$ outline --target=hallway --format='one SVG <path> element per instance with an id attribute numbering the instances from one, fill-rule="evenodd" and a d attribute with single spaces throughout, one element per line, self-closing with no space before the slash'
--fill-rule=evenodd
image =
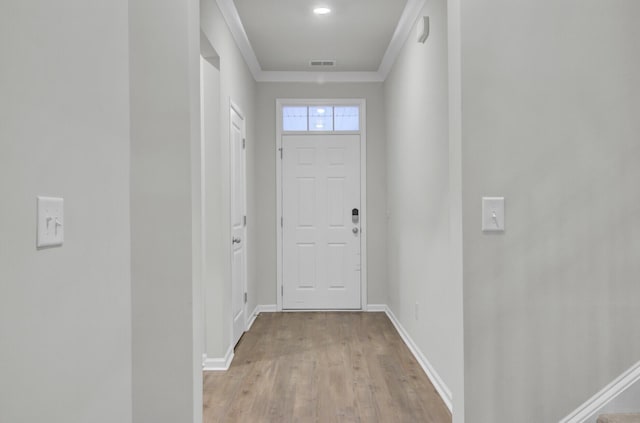
<path id="1" fill-rule="evenodd" d="M 451 421 L 451 415 L 424 373 L 384 313 L 353 313 L 323 312 L 319 313 L 262 313 L 236 347 L 234 360 L 228 372 L 206 372 L 204 378 L 204 423 L 220 422 L 420 422 L 446 423 Z"/>
<path id="2" fill-rule="evenodd" d="M 0 117 L 0 423 L 190 423 L 215 422 L 347 421 L 489 423 L 595 423 L 600 415 L 640 411 L 640 42 L 640 0 L 431 0 L 4 0 L 0 2 Z M 339 307 L 289 295 L 288 289 L 311 290 L 350 292 L 349 303 Z M 318 139 L 359 135 L 361 148 L 331 145 Z M 271 313 L 288 310 L 354 310 L 350 313 Z"/>

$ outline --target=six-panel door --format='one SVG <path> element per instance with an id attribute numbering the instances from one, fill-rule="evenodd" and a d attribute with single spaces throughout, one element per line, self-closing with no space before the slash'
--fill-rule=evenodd
<path id="1" fill-rule="evenodd" d="M 360 135 L 313 134 L 309 135 L 283 135 L 283 199 L 283 309 L 361 309 L 360 252 Z"/>

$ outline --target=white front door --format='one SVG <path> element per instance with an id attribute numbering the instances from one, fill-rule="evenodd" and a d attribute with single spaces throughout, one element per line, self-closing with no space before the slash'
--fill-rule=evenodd
<path id="1" fill-rule="evenodd" d="M 231 223 L 232 261 L 231 265 L 232 293 L 231 303 L 233 324 L 233 346 L 237 343 L 244 332 L 246 325 L 245 297 L 246 275 L 246 238 L 245 217 L 246 209 L 245 152 L 245 143 L 244 139 L 245 129 L 244 119 L 231 106 L 230 111 L 230 167 L 231 179 L 230 183 L 231 195 Z"/>
<path id="2" fill-rule="evenodd" d="M 282 199 L 283 213 L 283 309 L 361 309 L 360 250 L 360 135 L 313 134 L 309 135 L 286 135 L 282 136 L 283 158 L 282 176 L 283 186 Z"/>

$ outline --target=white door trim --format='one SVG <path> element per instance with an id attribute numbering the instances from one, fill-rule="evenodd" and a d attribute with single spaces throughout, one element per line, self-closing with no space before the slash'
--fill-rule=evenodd
<path id="1" fill-rule="evenodd" d="M 366 194 L 367 183 L 366 174 L 366 99 L 276 99 L 276 147 L 275 151 L 276 169 L 276 182 L 277 186 L 276 195 L 277 199 L 276 222 L 277 235 L 276 240 L 277 264 L 277 289 L 276 293 L 277 303 L 277 311 L 283 311 L 282 287 L 283 277 L 282 271 L 283 263 L 282 237 L 283 233 L 281 224 L 282 214 L 282 168 L 281 153 L 283 132 L 282 127 L 282 107 L 286 105 L 358 105 L 360 109 L 360 130 L 351 133 L 360 135 L 360 169 L 361 173 L 360 182 L 361 208 L 360 212 L 361 232 L 361 311 L 367 311 L 367 207 Z M 335 132 L 336 135 L 342 132 Z"/>
<path id="2" fill-rule="evenodd" d="M 233 225 L 232 218 L 232 181 L 233 163 L 231 149 L 233 148 L 231 138 L 231 130 L 233 123 L 231 109 L 242 119 L 242 135 L 246 140 L 246 116 L 240 107 L 229 97 L 229 132 L 228 136 L 229 150 L 229 227 L 229 242 L 232 237 Z M 243 228 L 243 232 L 242 242 L 244 242 L 244 264 L 243 293 L 247 293 L 247 275 L 248 248 L 247 235 L 247 228 L 245 224 Z M 230 304 L 233 304 L 233 275 L 232 271 L 233 267 L 233 248 L 230 242 L 228 248 L 232 248 L 229 257 L 230 261 L 229 264 L 231 272 L 230 274 L 229 285 Z M 247 209 L 247 195 L 246 162 L 246 148 L 243 149 L 244 175 L 244 212 L 246 215 Z M 244 327 L 246 331 L 248 321 L 247 310 L 247 303 L 243 302 Z M 234 336 L 234 329 L 233 312 L 231 312 L 230 330 L 232 340 Z M 235 345 L 231 345 L 232 349 Z"/>

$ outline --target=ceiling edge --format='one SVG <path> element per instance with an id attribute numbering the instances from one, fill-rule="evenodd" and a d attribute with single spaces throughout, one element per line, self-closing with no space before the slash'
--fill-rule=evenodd
<path id="1" fill-rule="evenodd" d="M 384 55 L 378 70 L 382 77 L 384 81 L 389 73 L 408 37 L 411 31 L 425 4 L 426 0 L 408 0 L 388 47 Z"/>
<path id="2" fill-rule="evenodd" d="M 242 55 L 254 78 L 257 80 L 257 76 L 262 70 L 254 51 L 251 45 L 233 0 L 215 0 L 218 6 Z"/>
<path id="3" fill-rule="evenodd" d="M 301 71 L 297 72 L 293 71 L 261 71 L 255 79 L 259 82 L 298 82 L 317 83 L 354 82 L 382 82 L 385 80 L 379 72 L 321 72 Z"/>
<path id="4" fill-rule="evenodd" d="M 300 72 L 282 71 L 263 71 L 251 45 L 233 0 L 215 0 L 243 57 L 255 80 L 259 82 L 312 82 L 316 83 L 335 82 L 383 82 L 386 78 L 392 67 L 426 1 L 427 0 L 408 0 L 377 72 L 312 72 L 304 71 Z"/>

